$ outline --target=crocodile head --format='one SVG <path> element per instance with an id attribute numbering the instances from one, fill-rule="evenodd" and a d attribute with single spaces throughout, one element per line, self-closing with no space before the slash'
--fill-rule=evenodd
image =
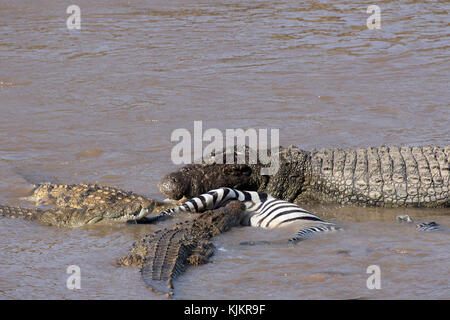
<path id="1" fill-rule="evenodd" d="M 178 200 L 183 197 L 190 198 L 194 197 L 198 195 L 220 187 L 227 187 L 245 190 L 256 190 L 258 186 L 253 179 L 252 174 L 253 170 L 249 165 L 243 164 L 192 164 L 181 168 L 177 171 L 170 173 L 163 178 L 158 185 L 161 192 L 168 198 Z"/>
<path id="2" fill-rule="evenodd" d="M 178 200 L 184 197 L 191 198 L 214 189 L 222 187 L 227 187 L 245 190 L 257 190 L 258 186 L 258 182 L 254 180 L 256 171 L 254 166 L 244 163 L 247 160 L 251 158 L 257 159 L 255 151 L 247 146 L 238 146 L 230 148 L 226 148 L 216 153 L 215 150 L 210 154 L 209 158 L 204 158 L 202 163 L 194 164 L 189 164 L 165 176 L 158 185 L 161 192 L 170 199 Z"/>
<path id="3" fill-rule="evenodd" d="M 128 203 L 121 203 L 112 207 L 106 209 L 104 217 L 108 220 L 111 220 L 117 222 L 124 222 L 134 220 L 138 220 L 153 212 L 154 207 L 155 209 L 156 202 L 145 199 L 141 199 L 143 200 L 132 201 Z"/>
<path id="4" fill-rule="evenodd" d="M 116 203 L 111 206 L 102 206 L 86 208 L 86 210 L 76 212 L 83 212 L 71 217 L 71 225 L 89 225 L 101 223 L 124 223 L 128 221 L 132 221 L 141 219 L 153 211 L 156 203 L 148 200 L 143 200 L 137 201 Z"/>
<path id="5" fill-rule="evenodd" d="M 279 156 L 279 167 L 277 171 L 269 175 L 262 175 L 260 169 L 267 166 L 260 162 L 253 164 L 228 164 L 214 163 L 208 164 L 204 163 L 187 165 L 165 176 L 158 185 L 161 192 L 169 198 L 178 200 L 183 197 L 191 198 L 215 189 L 222 187 L 226 187 L 243 190 L 267 192 L 277 198 L 289 201 L 293 201 L 298 195 L 302 193 L 309 183 L 310 175 L 310 153 L 302 150 L 294 146 L 280 149 Z M 245 152 L 251 152 L 250 148 Z"/>
<path id="6" fill-rule="evenodd" d="M 209 230 L 212 236 L 223 233 L 235 226 L 239 226 L 244 218 L 245 212 L 243 204 L 240 201 L 234 200 L 229 202 L 224 206 L 220 208 L 212 210 L 207 211 L 199 216 L 195 221 L 194 225 L 204 230 Z"/>
<path id="7" fill-rule="evenodd" d="M 219 221 L 215 221 L 217 226 L 221 233 L 225 232 L 232 228 L 232 227 L 242 225 L 242 221 L 244 220 L 246 214 L 245 207 L 242 202 L 234 200 L 227 204 L 224 209 L 224 214 L 219 215 Z"/>
<path id="8" fill-rule="evenodd" d="M 189 193 L 190 186 L 191 184 L 191 180 L 189 176 L 184 176 L 181 172 L 173 172 L 167 175 L 162 179 L 158 185 L 160 191 L 166 196 L 171 199 L 180 200 L 184 195 Z"/>

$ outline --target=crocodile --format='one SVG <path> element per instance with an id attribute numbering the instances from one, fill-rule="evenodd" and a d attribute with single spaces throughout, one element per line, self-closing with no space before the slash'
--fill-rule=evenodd
<path id="1" fill-rule="evenodd" d="M 50 209 L 34 208 L 13 207 L 0 205 L 0 216 L 12 218 L 21 218 L 27 220 L 35 221 L 48 226 L 69 227 L 74 228 L 99 223 L 122 222 L 145 220 L 147 215 L 163 211 L 173 206 L 173 204 L 158 201 L 127 191 L 122 190 L 112 187 L 103 187 L 96 184 L 74 184 L 70 185 L 48 184 L 36 184 L 33 193 L 29 198 L 41 204 L 56 206 Z"/>
<path id="2" fill-rule="evenodd" d="M 117 260 L 117 265 L 139 267 L 143 281 L 152 291 L 169 296 L 173 296 L 173 280 L 184 271 L 188 265 L 196 266 L 207 263 L 214 252 L 214 246 L 210 240 L 211 238 L 227 231 L 233 227 L 240 225 L 243 217 L 243 207 L 240 201 L 231 201 L 222 207 L 204 212 L 196 218 L 149 234 L 134 243 L 127 255 Z"/>
<path id="3" fill-rule="evenodd" d="M 247 190 L 270 193 L 274 197 L 298 204 L 310 202 L 349 204 L 367 206 L 398 207 L 429 207 L 433 208 L 450 206 L 450 146 L 443 147 L 435 146 L 387 146 L 352 149 L 326 149 L 306 151 L 292 145 L 286 148 L 280 147 L 278 152 L 279 170 L 273 175 L 261 175 L 261 169 L 265 166 L 259 161 L 254 164 L 249 162 L 238 165 L 209 161 L 199 164 L 190 164 L 165 176 L 159 184 L 160 192 L 172 199 L 189 198 L 219 187 L 233 187 L 243 183 Z M 255 151 L 246 146 L 242 152 L 246 157 Z M 227 152 L 236 152 L 236 149 L 223 151 L 224 160 Z M 226 168 L 231 166 L 233 174 L 229 175 Z"/>

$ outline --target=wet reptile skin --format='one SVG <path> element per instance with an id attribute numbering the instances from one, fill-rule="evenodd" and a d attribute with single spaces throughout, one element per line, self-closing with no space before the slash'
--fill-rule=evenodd
<path id="1" fill-rule="evenodd" d="M 248 189 L 268 193 L 277 198 L 297 203 L 311 202 L 350 204 L 369 206 L 400 207 L 408 206 L 415 207 L 450 207 L 450 146 L 443 147 L 435 146 L 407 147 L 389 146 L 362 148 L 356 150 L 348 149 L 325 149 L 308 152 L 293 146 L 279 149 L 280 169 L 272 176 L 260 176 L 261 164 L 250 164 L 242 170 L 245 174 L 234 173 L 232 184 L 239 184 L 239 175 L 246 184 L 254 187 Z M 189 166 L 189 175 L 183 175 L 183 168 L 164 177 L 160 183 L 160 190 L 168 197 L 177 198 L 181 195 L 189 198 L 214 188 L 234 186 L 222 184 L 227 181 L 227 177 L 222 177 L 226 164 L 216 164 L 208 165 L 198 164 Z M 215 178 L 204 185 L 205 174 Z M 214 185 L 214 180 L 220 181 L 222 185 Z M 195 190 L 195 194 L 190 190 Z"/>
<path id="2" fill-rule="evenodd" d="M 187 265 L 197 265 L 207 263 L 209 257 L 214 253 L 214 246 L 209 240 L 213 237 L 227 231 L 233 227 L 240 225 L 243 213 L 243 209 L 242 204 L 238 201 L 232 201 L 225 206 L 218 209 L 207 211 L 200 215 L 194 220 L 185 222 L 147 235 L 140 240 L 134 243 L 128 255 L 118 260 L 117 264 L 122 265 L 140 267 L 142 278 L 149 288 L 158 293 L 162 293 L 171 296 L 173 293 L 173 287 L 172 280 L 183 272 Z"/>
<path id="3" fill-rule="evenodd" d="M 123 223 L 130 220 L 134 220 L 142 218 L 142 206 L 135 204 L 126 206 L 120 205 L 116 205 L 106 208 L 88 208 L 82 209 L 65 207 L 63 208 L 53 208 L 46 210 L 35 208 L 26 208 L 3 206 L 0 205 L 0 216 L 3 216 L 14 219 L 16 218 L 38 222 L 44 225 L 51 226 L 74 228 L 100 223 L 119 222 Z"/>
<path id="4" fill-rule="evenodd" d="M 119 222 L 123 223 L 129 221 L 138 220 L 149 214 L 158 213 L 174 205 L 161 202 L 130 192 L 111 187 L 104 187 L 94 184 L 78 184 L 72 185 L 43 184 L 36 185 L 31 198 L 39 203 L 49 205 L 54 205 L 57 207 L 46 210 L 35 208 L 22 208 L 16 207 L 0 206 L 0 216 L 12 218 L 20 218 L 35 221 L 47 225 L 62 227 L 80 227 L 84 225 L 99 223 Z"/>
<path id="5" fill-rule="evenodd" d="M 130 192 L 107 186 L 102 186 L 95 184 L 74 184 L 70 185 L 56 184 L 36 184 L 31 198 L 48 205 L 53 204 L 59 207 L 82 208 L 86 207 L 111 206 L 120 203 L 141 203 L 144 207 L 148 207 L 150 203 L 158 204 L 158 202 L 152 199 Z"/>

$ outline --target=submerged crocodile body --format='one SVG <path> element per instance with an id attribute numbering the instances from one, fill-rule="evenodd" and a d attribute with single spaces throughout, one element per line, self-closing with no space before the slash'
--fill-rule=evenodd
<path id="1" fill-rule="evenodd" d="M 308 152 L 293 146 L 279 150 L 279 170 L 273 175 L 261 175 L 259 170 L 265 166 L 259 162 L 255 164 L 194 164 L 186 166 L 165 176 L 159 184 L 161 192 L 172 199 L 189 198 L 219 187 L 229 187 L 233 188 L 237 185 L 244 185 L 246 189 L 269 193 L 277 198 L 296 203 L 312 202 L 350 204 L 369 206 L 400 207 L 408 206 L 415 207 L 450 207 L 450 146 L 442 147 L 436 146 L 408 147 L 388 146 L 363 148 L 355 150 L 349 149 L 325 149 Z M 243 152 L 248 156 L 253 150 L 247 147 Z M 232 171 L 232 176 L 226 173 Z"/>
<path id="2" fill-rule="evenodd" d="M 12 218 L 20 218 L 35 221 L 45 225 L 64 227 L 79 227 L 98 223 L 123 222 L 139 220 L 150 214 L 160 212 L 174 205 L 157 201 L 131 192 L 118 189 L 111 187 L 104 187 L 94 184 L 89 185 L 87 184 L 61 185 L 57 184 L 41 184 L 36 186 L 30 198 L 42 204 L 53 205 L 56 207 L 47 210 L 36 208 L 25 208 L 4 206 L 0 206 L 0 216 Z"/>
<path id="3" fill-rule="evenodd" d="M 240 225 L 242 217 L 243 209 L 242 204 L 238 201 L 233 201 L 220 208 L 207 211 L 200 215 L 194 220 L 175 225 L 174 227 L 164 229 L 148 235 L 134 243 L 128 255 L 118 260 L 118 265 L 141 267 L 141 274 L 144 281 L 149 288 L 158 293 L 163 293 L 169 296 L 173 295 L 173 287 L 172 280 L 184 271 L 187 265 L 198 265 L 207 263 L 209 258 L 214 252 L 214 246 L 209 240 L 213 237 L 227 231 L 232 227 Z"/>

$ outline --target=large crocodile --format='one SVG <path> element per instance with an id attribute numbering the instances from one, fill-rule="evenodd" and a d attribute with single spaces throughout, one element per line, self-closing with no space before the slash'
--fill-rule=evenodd
<path id="1" fill-rule="evenodd" d="M 50 205 L 55 205 L 56 207 L 49 209 L 0 206 L 0 216 L 12 218 L 20 218 L 39 222 L 45 225 L 49 225 L 61 227 L 79 227 L 90 224 L 117 222 L 125 222 L 143 219 L 148 215 L 160 212 L 173 206 L 173 204 L 162 202 L 130 192 L 111 187 L 104 187 L 94 184 L 76 184 L 70 185 L 48 184 L 35 185 L 33 193 L 29 198 L 41 204 Z"/>
<path id="2" fill-rule="evenodd" d="M 435 146 L 409 147 L 388 146 L 363 148 L 355 150 L 328 149 L 305 151 L 293 146 L 279 150 L 279 170 L 273 175 L 261 175 L 260 170 L 264 165 L 260 162 L 253 164 L 234 164 L 206 163 L 189 165 L 167 175 L 161 181 L 159 185 L 161 192 L 171 199 L 189 198 L 219 187 L 236 187 L 236 185 L 245 185 L 246 189 L 269 193 L 277 198 L 296 203 L 302 203 L 311 201 L 325 203 L 354 204 L 368 206 L 401 207 L 405 206 L 418 207 L 450 207 L 450 146 L 443 147 Z M 244 152 L 247 156 L 254 151 L 246 147 Z M 232 168 L 233 175 L 228 174 L 227 167 Z"/>
<path id="3" fill-rule="evenodd" d="M 243 212 L 243 207 L 241 202 L 237 201 L 231 201 L 223 207 L 213 210 L 206 211 L 195 219 L 147 235 L 133 244 L 129 254 L 117 261 L 117 265 L 122 265 L 140 267 L 142 278 L 149 288 L 158 293 L 163 293 L 169 296 L 173 295 L 173 287 L 172 280 L 177 276 L 182 273 L 187 265 L 198 265 L 207 263 L 209 258 L 214 253 L 214 246 L 209 240 L 213 237 L 227 231 L 232 227 L 240 225 Z"/>

